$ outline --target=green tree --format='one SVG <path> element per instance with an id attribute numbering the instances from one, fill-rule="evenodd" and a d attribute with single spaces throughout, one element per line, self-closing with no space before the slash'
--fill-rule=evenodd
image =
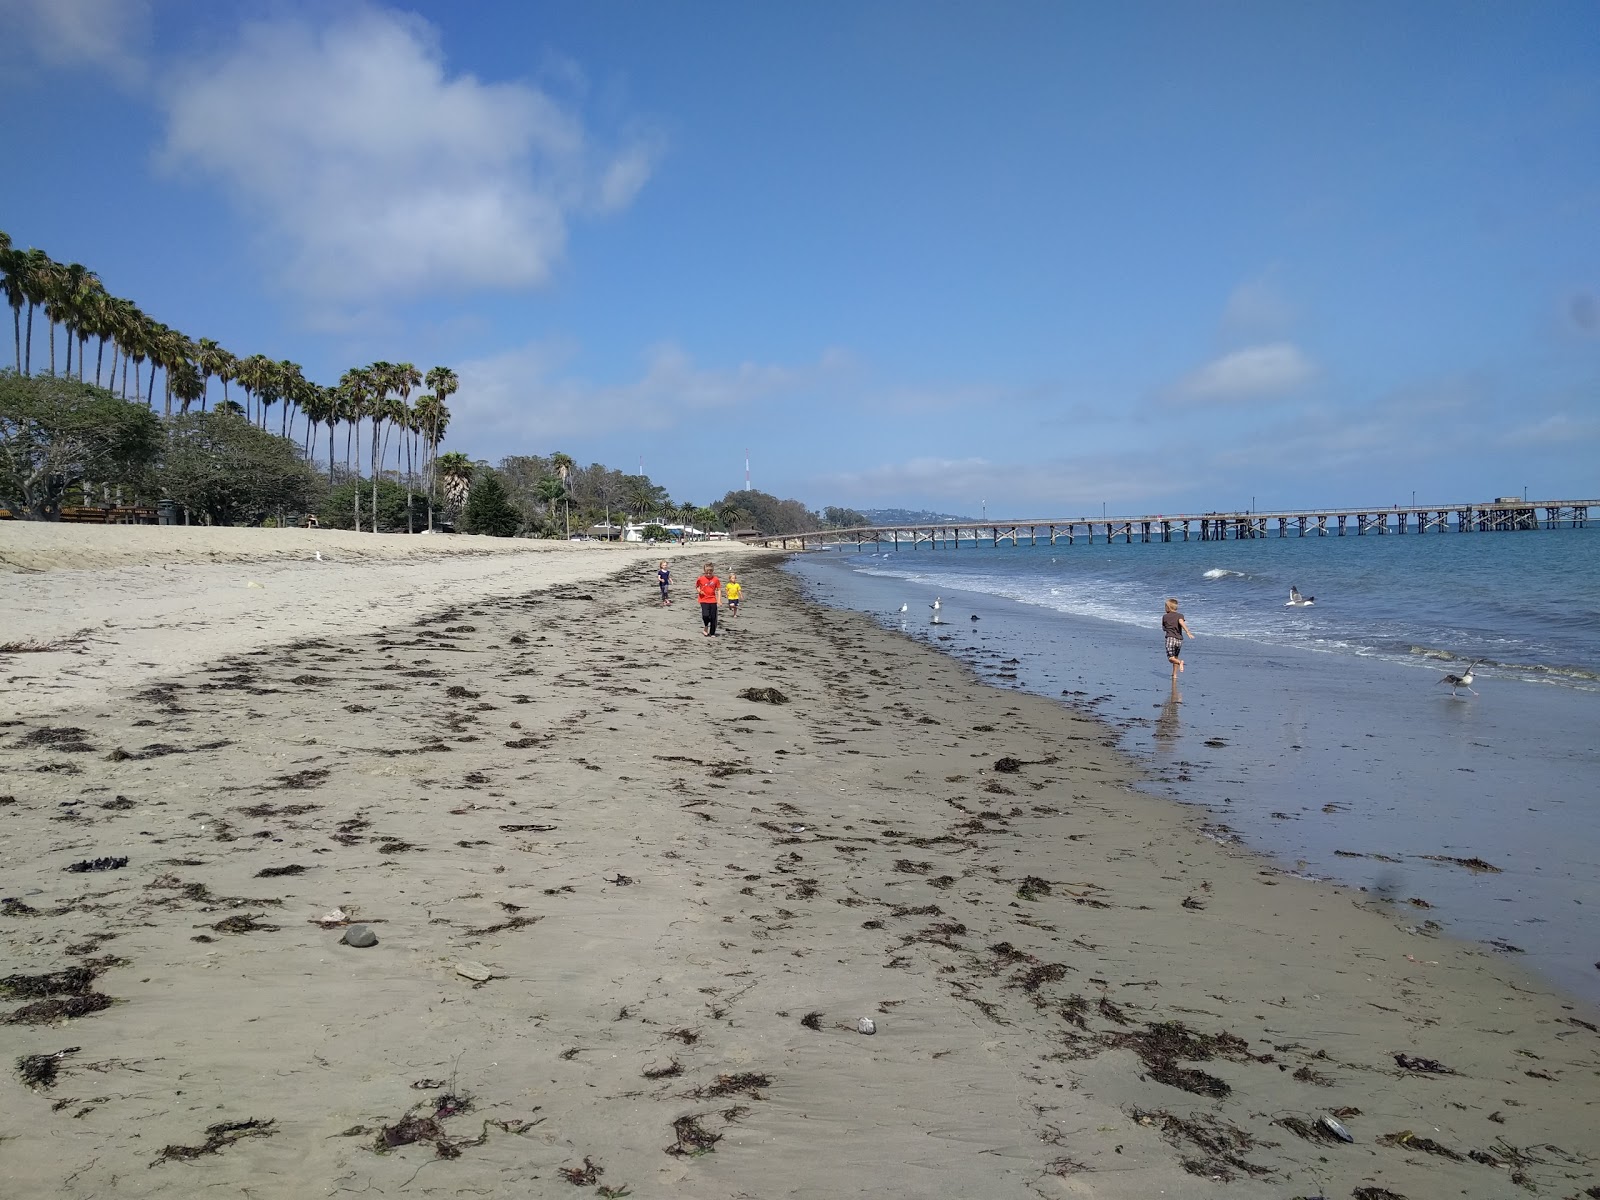
<path id="1" fill-rule="evenodd" d="M 380 529 L 386 532 L 403 532 L 422 516 L 423 497 L 414 496 L 408 510 L 406 490 L 396 481 L 384 479 L 379 481 L 377 518 Z M 353 524 L 353 493 L 358 490 L 370 496 L 369 484 L 363 479 L 347 479 L 323 495 L 318 506 L 319 523 L 328 528 L 351 529 Z"/>
<path id="2" fill-rule="evenodd" d="M 118 399 L 107 390 L 54 376 L 25 377 L 8 370 L 0 372 L 0 502 L 14 514 L 32 520 L 57 521 L 68 490 L 91 479 L 100 483 L 140 483 L 160 451 L 160 424 L 147 408 Z"/>
<path id="3" fill-rule="evenodd" d="M 452 451 L 440 456 L 436 465 L 442 485 L 447 505 L 455 513 L 459 514 L 469 500 L 474 477 L 474 467 L 467 455 L 459 451 Z"/>
<path id="4" fill-rule="evenodd" d="M 428 496 L 428 529 L 433 529 L 433 499 L 437 481 L 436 472 L 438 450 L 449 422 L 450 413 L 445 403 L 459 388 L 459 380 L 455 372 L 448 367 L 436 366 L 427 371 L 424 382 L 432 389 L 431 402 L 425 409 L 419 399 L 419 418 L 425 450 L 424 471 L 424 486 Z"/>
<path id="5" fill-rule="evenodd" d="M 503 537 L 515 536 L 522 524 L 522 518 L 506 496 L 497 474 L 485 467 L 479 469 L 474 478 L 463 516 L 462 528 L 466 533 Z"/>
<path id="6" fill-rule="evenodd" d="M 167 441 L 160 468 L 160 483 L 174 500 L 218 525 L 258 524 L 268 516 L 304 513 L 314 506 L 321 480 L 289 439 L 274 435 L 227 411 L 181 413 L 167 422 Z"/>

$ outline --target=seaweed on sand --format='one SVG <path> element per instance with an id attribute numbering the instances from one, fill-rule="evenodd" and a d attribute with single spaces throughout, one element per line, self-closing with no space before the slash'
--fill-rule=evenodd
<path id="1" fill-rule="evenodd" d="M 1254 1061 L 1243 1038 L 1229 1033 L 1201 1034 L 1176 1021 L 1150 1023 L 1138 1030 L 1105 1034 L 1101 1040 L 1109 1047 L 1131 1049 L 1140 1059 L 1151 1079 L 1191 1093 L 1219 1098 L 1229 1094 L 1232 1088 L 1224 1081 L 1206 1072 L 1178 1066 L 1178 1060 L 1205 1061 L 1221 1058 L 1237 1061 Z"/>
<path id="2" fill-rule="evenodd" d="M 673 1123 L 675 1143 L 666 1148 L 666 1153 L 677 1156 L 695 1157 L 714 1152 L 715 1144 L 722 1139 L 722 1135 L 710 1132 L 701 1125 L 698 1117 L 692 1114 L 677 1118 Z"/>
<path id="3" fill-rule="evenodd" d="M 536 923 L 543 918 L 539 916 L 528 917 L 517 915 L 504 922 L 489 926 L 465 931 L 468 936 L 480 937 L 506 931 L 518 930 Z"/>
<path id="4" fill-rule="evenodd" d="M 1019 885 L 1016 892 L 1017 898 L 1026 901 L 1033 901 L 1042 896 L 1050 896 L 1052 887 L 1050 882 L 1042 878 L 1030 875 L 1024 878 Z"/>
<path id="5" fill-rule="evenodd" d="M 45 746 L 63 753 L 79 753 L 92 752 L 95 748 L 86 741 L 87 731 L 79 727 L 65 726 L 61 727 L 42 727 L 32 730 L 17 741 L 19 747 Z"/>
<path id="6" fill-rule="evenodd" d="M 73 1046 L 50 1054 L 37 1054 L 18 1057 L 16 1064 L 17 1073 L 25 1085 L 34 1090 L 43 1090 L 52 1087 L 56 1081 L 59 1068 L 64 1058 L 79 1051 L 80 1047 Z"/>
<path id="7" fill-rule="evenodd" d="M 1231 1178 L 1229 1166 L 1251 1176 L 1271 1175 L 1270 1169 L 1248 1161 L 1240 1156 L 1257 1144 L 1248 1133 L 1210 1114 L 1196 1113 L 1184 1118 L 1165 1110 L 1132 1110 L 1129 1114 L 1140 1125 L 1157 1129 L 1164 1140 L 1181 1150 L 1187 1145 L 1200 1150 L 1205 1157 L 1181 1159 L 1181 1165 L 1191 1174 Z"/>
<path id="8" fill-rule="evenodd" d="M 760 1089 L 771 1087 L 771 1077 L 762 1073 L 744 1072 L 718 1075 L 712 1083 L 695 1089 L 687 1094 L 696 1099 L 719 1099 L 737 1095 L 747 1095 L 754 1099 L 762 1099 Z"/>
<path id="9" fill-rule="evenodd" d="M 167 1145 L 149 1165 L 153 1166 L 169 1160 L 190 1160 L 206 1155 L 218 1153 L 224 1148 L 246 1138 L 272 1136 L 275 1132 L 275 1119 L 260 1119 L 252 1118 L 244 1121 L 216 1123 L 206 1128 L 207 1140 L 200 1146 Z"/>
<path id="10" fill-rule="evenodd" d="M 581 1167 L 565 1167 L 559 1168 L 560 1174 L 570 1183 L 576 1186 L 591 1186 L 597 1184 L 600 1176 L 604 1173 L 604 1169 L 598 1164 L 594 1163 L 591 1157 L 585 1156 Z"/>
<path id="11" fill-rule="evenodd" d="M 824 1014 L 822 1010 L 815 1010 L 802 1017 L 800 1023 L 805 1027 L 814 1031 L 821 1031 L 821 1021 Z"/>
<path id="12" fill-rule="evenodd" d="M 69 872 L 74 873 L 87 873 L 121 869 L 127 865 L 129 860 L 127 856 L 109 857 L 74 862 L 63 869 Z"/>
<path id="13" fill-rule="evenodd" d="M 15 1025 L 26 1024 L 40 1025 L 53 1023 L 59 1020 L 82 1017 L 101 1011 L 111 1006 L 111 998 L 100 993 L 89 991 L 65 998 L 41 1000 L 18 1009 L 6 1016 L 0 1023 Z"/>
<path id="14" fill-rule="evenodd" d="M 260 922 L 259 918 L 265 916 L 265 913 L 236 915 L 207 926 L 214 931 L 229 934 L 239 934 L 281 930 L 280 926 Z"/>
<path id="15" fill-rule="evenodd" d="M 270 867 L 264 868 L 256 873 L 255 878 L 266 878 L 301 875 L 308 869 L 304 866 L 299 864 L 290 864 L 280 867 Z"/>
<path id="16" fill-rule="evenodd" d="M 96 974 L 95 970 L 88 966 L 73 966 L 56 971 L 31 975 L 15 974 L 0 978 L 0 997 L 16 999 L 33 999 L 64 995 L 76 995 L 88 992 Z"/>
<path id="17" fill-rule="evenodd" d="M 642 1077 L 653 1080 L 678 1076 L 683 1073 L 683 1067 L 676 1059 L 672 1059 L 664 1066 L 647 1068 L 641 1072 Z"/>
<path id="18" fill-rule="evenodd" d="M 770 687 L 762 688 L 751 687 L 738 692 L 738 698 L 753 702 L 762 702 L 779 705 L 788 703 L 788 697 L 778 689 Z"/>
<path id="19" fill-rule="evenodd" d="M 1455 1162 L 1465 1162 L 1464 1156 L 1427 1137 L 1419 1137 L 1409 1130 L 1405 1130 L 1380 1136 L 1375 1141 L 1380 1145 L 1411 1150 L 1418 1150 L 1440 1156 Z"/>

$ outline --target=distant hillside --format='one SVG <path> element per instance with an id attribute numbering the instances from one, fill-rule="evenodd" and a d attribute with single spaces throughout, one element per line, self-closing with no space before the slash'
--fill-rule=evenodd
<path id="1" fill-rule="evenodd" d="M 910 510 L 895 508 L 862 510 L 870 523 L 876 525 L 904 525 L 949 523 L 970 521 L 972 518 L 923 510 Z"/>

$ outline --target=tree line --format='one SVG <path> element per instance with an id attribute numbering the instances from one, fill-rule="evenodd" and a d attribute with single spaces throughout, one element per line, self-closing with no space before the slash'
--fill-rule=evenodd
<path id="1" fill-rule="evenodd" d="M 66 502 L 105 506 L 157 492 L 183 507 L 184 516 L 222 525 L 318 516 L 320 523 L 360 531 L 434 529 L 436 499 L 465 530 L 510 536 L 612 535 L 624 521 L 687 525 L 705 531 L 802 532 L 860 517 L 848 509 L 811 512 L 801 503 L 750 489 L 703 503 L 676 501 L 649 477 L 595 464 L 583 468 L 568 454 L 506 456 L 495 468 L 458 451 L 440 454 L 459 380 L 452 369 L 382 361 L 346 370 L 332 386 L 311 381 L 298 363 L 257 353 L 240 357 L 207 337 L 195 339 L 151 318 L 130 301 L 110 294 L 93 271 L 78 263 L 60 263 L 38 248 L 20 249 L 0 230 L 0 290 L 13 314 L 14 369 L 0 371 L 0 506 L 25 519 L 58 520 Z M 48 368 L 35 373 L 35 320 L 42 320 Z M 222 398 L 211 404 L 211 381 L 219 381 Z"/>

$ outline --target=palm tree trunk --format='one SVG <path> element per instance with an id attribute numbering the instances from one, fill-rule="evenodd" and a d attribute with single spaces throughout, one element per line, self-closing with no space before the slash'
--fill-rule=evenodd
<path id="1" fill-rule="evenodd" d="M 372 455 L 371 459 L 373 469 L 371 513 L 372 517 L 372 533 L 378 533 L 378 483 L 380 471 L 378 452 L 379 448 L 379 438 L 382 422 L 379 418 L 374 417 L 372 423 L 373 427 L 372 438 Z"/>
<path id="2" fill-rule="evenodd" d="M 122 381 L 121 394 L 123 399 L 126 400 L 126 388 L 129 366 L 131 359 L 130 355 L 124 353 L 122 365 Z"/>
<path id="3" fill-rule="evenodd" d="M 65 344 L 66 342 L 65 367 L 65 375 L 70 380 L 72 373 L 72 355 L 73 331 L 69 326 L 66 330 Z"/>
<path id="4" fill-rule="evenodd" d="M 56 373 L 55 328 L 55 322 L 53 318 L 48 318 L 49 333 L 50 373 L 53 377 Z"/>
<path id="5" fill-rule="evenodd" d="M 412 506 L 413 502 L 413 475 L 412 468 L 413 462 L 412 445 L 409 438 L 403 431 L 402 436 L 402 444 L 406 450 L 407 510 L 408 534 L 415 534 Z"/>
<path id="6" fill-rule="evenodd" d="M 334 442 L 335 426 L 337 422 L 337 418 L 331 418 L 328 424 L 329 436 L 329 475 L 330 489 L 333 485 L 334 477 Z"/>
<path id="7" fill-rule="evenodd" d="M 97 352 L 96 386 L 100 386 L 102 364 L 105 341 L 105 337 L 100 337 L 98 341 Z M 114 359 L 113 361 L 113 370 L 114 368 Z"/>
<path id="8" fill-rule="evenodd" d="M 22 374 L 23 368 L 21 333 L 21 308 L 13 308 L 14 326 L 14 333 L 17 369 L 18 375 Z"/>
<path id="9" fill-rule="evenodd" d="M 31 300 L 28 304 L 26 349 L 25 364 L 23 374 L 31 376 L 31 340 L 34 306 Z"/>
<path id="10" fill-rule="evenodd" d="M 154 384 L 158 363 L 152 356 L 151 361 L 151 370 L 149 387 L 147 391 L 147 397 L 149 405 L 153 408 L 154 390 Z M 170 399 L 168 405 L 168 414 L 170 417 Z"/>

